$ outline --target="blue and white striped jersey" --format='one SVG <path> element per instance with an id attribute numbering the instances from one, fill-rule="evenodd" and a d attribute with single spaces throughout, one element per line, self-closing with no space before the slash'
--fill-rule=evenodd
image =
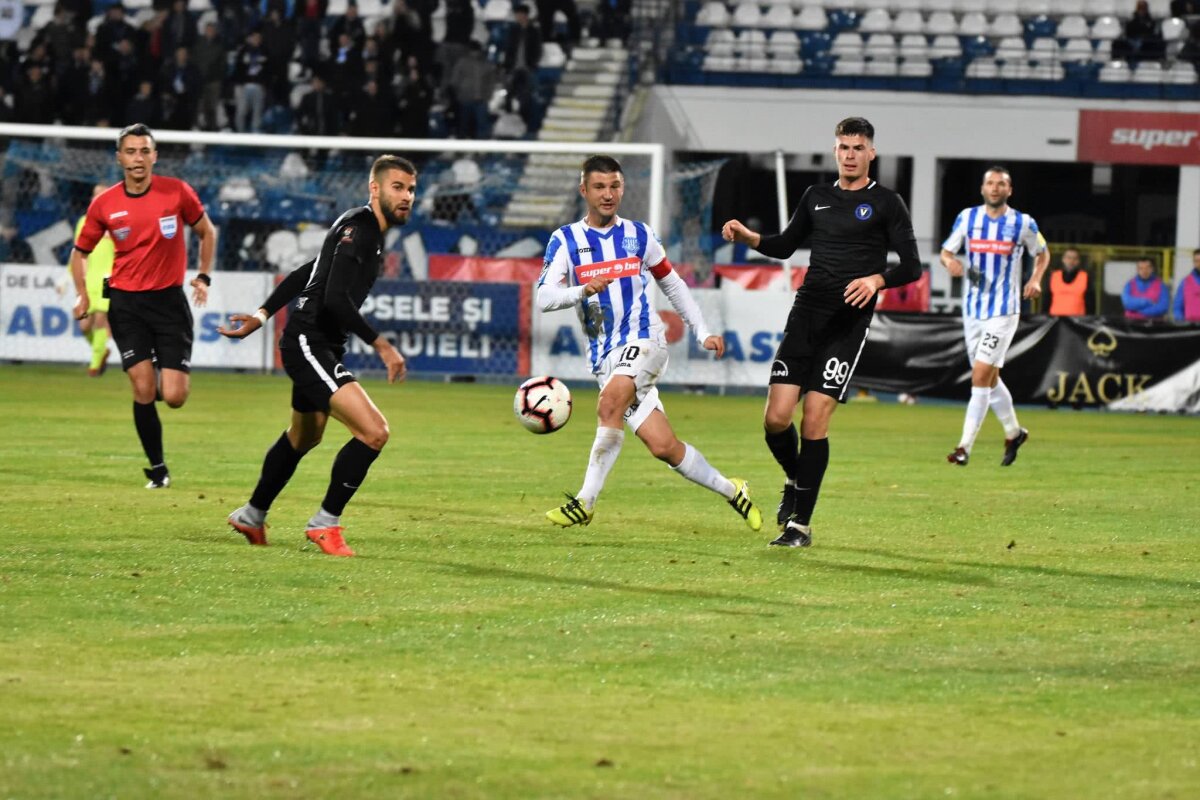
<path id="1" fill-rule="evenodd" d="M 607 288 L 579 304 L 577 310 L 588 345 L 589 364 L 593 373 L 598 372 L 605 356 L 612 350 L 636 339 L 649 339 L 665 344 L 663 328 L 648 291 L 652 277 L 663 277 L 653 272 L 660 264 L 668 272 L 664 250 L 650 227 L 644 223 L 615 216 L 613 226 L 604 230 L 594 229 L 581 220 L 562 227 L 553 233 L 547 245 L 543 269 L 538 285 L 574 287 L 586 284 L 594 277 L 605 276 L 615 278 Z"/>
<path id="2" fill-rule="evenodd" d="M 1019 314 L 1022 289 L 1022 256 L 1026 249 L 1035 256 L 1044 250 L 1044 240 L 1040 240 L 1037 222 L 1030 216 L 1009 207 L 1002 217 L 992 218 L 987 213 L 985 205 L 963 209 L 957 217 L 950 234 L 941 247 L 956 255 L 965 243 L 967 254 L 965 293 L 963 304 L 963 315 L 979 319 L 989 319 L 996 316 Z"/>

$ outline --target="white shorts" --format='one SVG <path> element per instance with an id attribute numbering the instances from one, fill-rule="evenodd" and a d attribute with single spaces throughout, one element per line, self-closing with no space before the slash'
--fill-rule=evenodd
<path id="1" fill-rule="evenodd" d="M 971 317 L 963 317 L 963 323 L 967 355 L 971 363 L 982 362 L 998 367 L 1003 367 L 1008 350 L 1016 333 L 1019 321 L 1019 314 L 996 316 L 983 320 Z"/>
<path id="2" fill-rule="evenodd" d="M 669 354 L 666 347 L 654 341 L 645 339 L 632 341 L 609 352 L 601 364 L 597 378 L 601 390 L 614 375 L 623 375 L 633 378 L 635 385 L 635 401 L 625 413 L 625 422 L 635 433 L 655 409 L 664 410 L 655 384 L 665 372 Z"/>

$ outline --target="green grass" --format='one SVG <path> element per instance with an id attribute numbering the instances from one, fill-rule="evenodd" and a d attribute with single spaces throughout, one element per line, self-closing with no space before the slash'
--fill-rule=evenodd
<path id="1" fill-rule="evenodd" d="M 392 440 L 344 517 L 358 559 L 334 559 L 301 548 L 303 523 L 319 501 L 343 430 L 335 423 L 272 510 L 271 548 L 250 548 L 224 525 L 224 516 L 249 496 L 264 451 L 286 424 L 290 386 L 283 378 L 199 373 L 187 408 L 162 412 L 173 488 L 145 492 L 127 388 L 120 373 L 88 381 L 80 369 L 4 366 L 0 376 L 0 798 L 528 798 L 932 798 L 1184 798 L 1200 796 L 1200 650 L 1197 565 L 1200 420 L 1021 409 L 1032 438 L 1014 467 L 999 468 L 1001 431 L 990 418 L 966 470 L 943 462 L 961 427 L 961 405 L 849 404 L 835 416 L 828 472 L 809 550 L 767 548 L 770 530 L 753 535 L 717 497 L 672 475 L 630 436 L 589 529 L 554 530 L 541 515 L 580 483 L 593 431 L 594 391 L 576 390 L 576 420 L 552 437 L 529 436 L 511 419 L 511 387 L 439 384 L 366 385 L 392 424 Z M 772 519 L 779 480 L 760 433 L 761 398 L 665 395 L 676 430 L 728 474 L 745 477 Z"/>

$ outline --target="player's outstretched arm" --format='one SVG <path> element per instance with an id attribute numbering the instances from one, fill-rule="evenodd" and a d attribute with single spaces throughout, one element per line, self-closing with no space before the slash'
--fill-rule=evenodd
<path id="1" fill-rule="evenodd" d="M 761 240 L 761 235 L 747 228 L 740 220 L 734 219 L 727 221 L 722 228 L 722 234 L 725 241 L 744 244 L 756 249 Z"/>
<path id="2" fill-rule="evenodd" d="M 381 335 L 371 344 L 387 368 L 388 383 L 402 382 L 406 376 L 406 359 L 385 336 Z"/>

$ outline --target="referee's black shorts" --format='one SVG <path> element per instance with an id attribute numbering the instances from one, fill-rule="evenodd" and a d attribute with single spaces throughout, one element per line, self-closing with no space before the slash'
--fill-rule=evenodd
<path id="1" fill-rule="evenodd" d="M 159 369 L 172 369 L 190 373 L 190 361 L 193 343 L 193 316 L 183 287 L 172 287 L 164 289 L 145 291 L 127 291 L 111 288 L 108 318 L 112 335 L 120 351 L 122 367 L 126 371 L 137 363 L 150 358 Z"/>
<path id="2" fill-rule="evenodd" d="M 847 390 L 868 335 L 873 308 L 859 309 L 849 305 L 839 296 L 823 298 L 805 297 L 802 289 L 789 315 L 783 338 L 777 350 L 771 370 L 770 384 L 798 385 L 804 391 L 825 394 L 845 403 L 847 398 Z"/>
<path id="3" fill-rule="evenodd" d="M 332 347 L 321 338 L 311 338 L 306 334 L 293 335 L 285 333 L 279 344 L 281 359 L 286 372 L 293 382 L 292 408 L 299 413 L 330 412 L 330 397 L 342 386 L 357 381 L 356 377 L 341 363 L 346 349 L 339 347 Z"/>

